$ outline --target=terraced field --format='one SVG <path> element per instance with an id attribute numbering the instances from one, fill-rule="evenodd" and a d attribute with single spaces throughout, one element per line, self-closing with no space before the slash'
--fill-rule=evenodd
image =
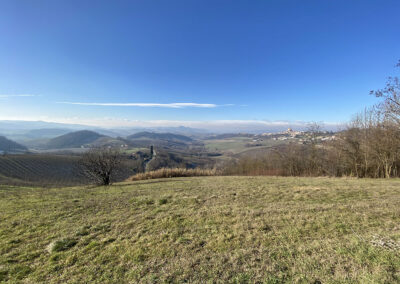
<path id="1" fill-rule="evenodd" d="M 87 184 L 89 182 L 86 177 L 82 174 L 82 170 L 78 164 L 80 157 L 72 155 L 38 154 L 25 155 L 10 155 L 0 156 L 0 184 L 15 185 L 44 186 L 67 186 Z M 121 170 L 116 180 L 123 180 L 133 174 L 135 169 L 137 166 L 135 161 L 125 160 L 125 165 L 122 171 Z"/>
<path id="2" fill-rule="evenodd" d="M 0 184 L 34 185 L 46 185 L 50 184 L 55 185 L 72 185 L 82 183 L 86 180 L 77 164 L 79 157 L 75 156 L 59 155 L 12 155 L 0 156 Z"/>

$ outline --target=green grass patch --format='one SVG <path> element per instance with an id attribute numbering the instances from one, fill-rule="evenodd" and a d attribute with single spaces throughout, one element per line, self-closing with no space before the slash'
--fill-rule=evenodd
<path id="1" fill-rule="evenodd" d="M 51 246 L 51 251 L 53 252 L 57 252 L 64 251 L 68 250 L 73 247 L 77 244 L 77 240 L 75 239 L 70 238 L 66 238 L 64 239 L 55 241 Z"/>
<path id="2" fill-rule="evenodd" d="M 0 282 L 21 283 L 237 283 L 400 283 L 400 180 L 258 177 L 218 177 L 159 179 L 117 184 L 107 187 L 41 188 L 19 187 L 2 187 L 0 191 Z"/>

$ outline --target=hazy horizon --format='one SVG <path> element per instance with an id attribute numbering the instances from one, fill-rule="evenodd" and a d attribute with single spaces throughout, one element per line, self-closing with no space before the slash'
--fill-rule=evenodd
<path id="1" fill-rule="evenodd" d="M 317 121 L 329 127 L 344 124 L 356 113 L 378 101 L 368 91 L 384 86 L 387 77 L 394 74 L 400 46 L 398 31 L 400 20 L 397 14 L 400 3 L 396 1 L 337 1 L 333 2 L 309 1 L 298 4 L 294 1 L 234 1 L 230 2 L 200 1 L 127 1 L 96 1 L 96 6 L 90 1 L 1 1 L 0 6 L 0 114 L 0 120 L 44 121 L 106 127 L 172 127 L 183 126 L 196 128 L 263 129 L 280 125 L 303 125 L 311 121 Z"/>

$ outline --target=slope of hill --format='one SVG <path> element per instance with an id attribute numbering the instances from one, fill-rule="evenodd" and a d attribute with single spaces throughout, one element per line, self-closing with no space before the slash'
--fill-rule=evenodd
<path id="1" fill-rule="evenodd" d="M 190 137 L 178 134 L 168 133 L 164 133 L 144 132 L 140 132 L 134 134 L 127 137 L 127 139 L 133 140 L 134 139 L 141 139 L 162 140 L 173 141 L 182 142 L 189 142 L 193 141 Z"/>
<path id="2" fill-rule="evenodd" d="M 109 146 L 115 148 L 121 148 L 125 146 L 126 144 L 126 142 L 122 139 L 118 138 L 114 138 L 107 136 L 102 136 L 91 143 L 91 146 L 98 147 L 107 147 Z"/>
<path id="3" fill-rule="evenodd" d="M 0 156 L 0 184 L 17 185 L 55 185 L 66 186 L 70 185 L 83 184 L 88 182 L 78 165 L 79 157 L 75 156 L 57 155 L 7 155 L 5 156 Z"/>
<path id="4" fill-rule="evenodd" d="M 26 147 L 20 144 L 6 138 L 7 137 L 1 136 L 0 137 L 0 151 L 5 152 L 11 153 L 14 152 L 19 152 L 26 151 L 27 149 Z"/>
<path id="5" fill-rule="evenodd" d="M 98 139 L 105 136 L 92 131 L 86 130 L 81 130 L 83 131 L 78 131 L 65 134 L 52 139 L 51 140 L 47 142 L 46 147 L 49 149 L 53 149 L 74 148 L 79 148 L 85 145 L 90 144 L 94 142 Z"/>
<path id="6" fill-rule="evenodd" d="M 25 154 L 23 155 L 12 155 L 0 156 L 0 184 L 13 185 L 40 186 L 66 186 L 87 184 L 89 181 L 84 174 L 79 162 L 81 157 L 78 155 L 66 155 L 44 154 L 37 155 L 33 154 Z M 121 166 L 116 173 L 114 177 L 114 181 L 121 181 L 136 173 L 141 166 L 141 161 L 136 161 L 125 157 L 122 162 Z"/>
<path id="7" fill-rule="evenodd" d="M 272 283 L 398 283 L 400 267 L 399 241 L 400 205 L 399 195 L 400 181 L 396 179 L 390 180 L 316 178 L 238 177 L 199 177 L 141 181 L 104 187 L 43 189 L 0 187 L 1 228 L 0 249 L 0 282 L 19 283 Z"/>
<path id="8" fill-rule="evenodd" d="M 54 128 L 44 128 L 40 129 L 33 129 L 29 131 L 24 134 L 25 137 L 31 139 L 36 139 L 53 138 L 69 133 L 73 130 L 70 129 Z"/>

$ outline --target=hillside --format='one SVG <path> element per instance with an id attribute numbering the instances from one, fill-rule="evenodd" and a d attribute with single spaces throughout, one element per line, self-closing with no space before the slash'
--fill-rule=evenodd
<path id="1" fill-rule="evenodd" d="M 59 185 L 66 186 L 70 185 L 83 184 L 88 182 L 78 165 L 79 157 L 75 156 L 53 155 L 8 155 L 6 156 L 0 156 L 0 184 L 29 185 Z"/>
<path id="2" fill-rule="evenodd" d="M 41 129 L 33 129 L 25 133 L 24 136 L 30 139 L 35 139 L 52 138 L 69 133 L 71 130 L 70 129 L 54 128 L 43 128 Z"/>
<path id="3" fill-rule="evenodd" d="M 78 131 L 65 134 L 52 139 L 47 142 L 46 147 L 49 149 L 53 149 L 74 148 L 79 148 L 87 144 L 90 144 L 94 142 L 98 139 L 105 136 L 95 132 L 86 130 L 81 130 L 83 131 Z"/>
<path id="4" fill-rule="evenodd" d="M 5 152 L 9 152 L 7 153 L 13 152 L 17 152 L 26 151 L 27 149 L 26 147 L 20 144 L 6 138 L 7 137 L 1 136 L 0 137 L 0 151 Z"/>
<path id="5" fill-rule="evenodd" d="M 398 283 L 400 279 L 399 229 L 400 181 L 395 179 L 389 180 L 314 178 L 240 177 L 200 177 L 142 181 L 119 184 L 108 187 L 84 187 L 50 189 L 14 187 L 0 187 L 0 207 L 2 214 L 0 221 L 0 281 L 15 283 L 249 283 Z"/>
<path id="6" fill-rule="evenodd" d="M 127 137 L 127 139 L 133 140 L 134 139 L 144 139 L 159 140 L 163 140 L 181 142 L 189 142 L 193 141 L 190 137 L 178 134 L 168 133 L 164 133 L 144 132 L 140 132 L 134 134 Z"/>
<path id="7" fill-rule="evenodd" d="M 0 156 L 0 184 L 14 185 L 45 186 L 66 186 L 87 184 L 89 181 L 83 173 L 82 169 L 79 164 L 80 156 L 72 155 L 40 154 L 41 155 L 30 154 L 25 155 L 12 155 Z M 126 157 L 123 160 L 122 165 L 114 177 L 114 181 L 121 181 L 134 174 L 141 165 L 140 161 L 135 161 Z"/>

